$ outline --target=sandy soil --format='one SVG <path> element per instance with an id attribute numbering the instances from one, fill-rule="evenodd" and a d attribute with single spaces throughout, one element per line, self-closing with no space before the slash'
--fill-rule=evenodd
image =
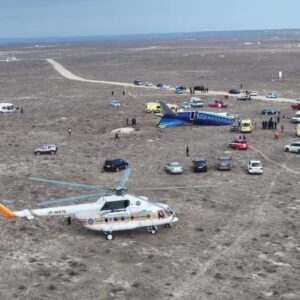
<path id="1" fill-rule="evenodd" d="M 271 106 L 281 109 L 283 115 L 291 117 L 293 113 L 289 103 L 254 101 L 241 103 L 231 96 L 227 111 L 253 120 L 257 128 L 246 137 L 252 148 L 246 151 L 229 151 L 227 144 L 236 134 L 230 133 L 227 127 L 181 127 L 173 129 L 157 129 L 158 117 L 144 113 L 144 103 L 161 99 L 175 104 L 187 99 L 187 95 L 175 95 L 173 91 L 154 89 L 143 89 L 65 79 L 45 60 L 51 58 L 76 75 L 87 79 L 129 83 L 136 79 L 187 85 L 206 84 L 213 91 L 226 91 L 233 85 L 239 86 L 242 81 L 245 89 L 258 89 L 261 93 L 276 89 L 283 97 L 294 99 L 300 95 L 298 60 L 300 49 L 293 47 L 294 40 L 262 41 L 260 45 L 245 46 L 242 42 L 201 42 L 197 41 L 148 43 L 67 45 L 38 49 L 26 47 L 0 50 L 13 52 L 20 61 L 0 63 L 0 99 L 23 107 L 24 114 L 0 116 L 1 130 L 0 149 L 1 153 L 0 172 L 1 199 L 11 200 L 7 205 L 13 209 L 34 208 L 39 201 L 81 193 L 75 189 L 30 183 L 28 176 L 40 176 L 110 186 L 114 186 L 121 175 L 100 172 L 104 161 L 109 156 L 121 156 L 129 161 L 132 171 L 127 187 L 129 191 L 143 187 L 139 194 L 169 204 L 179 216 L 179 222 L 171 229 L 161 229 L 155 237 L 142 230 L 117 233 L 115 241 L 107 242 L 102 234 L 86 231 L 75 223 L 68 227 L 64 218 L 46 218 L 16 223 L 0 217 L 0 299 L 196 299 L 296 299 L 300 298 L 299 190 L 299 155 L 283 152 L 283 146 L 296 139 L 293 125 L 288 118 L 280 119 L 285 128 L 278 141 L 274 141 L 271 131 L 261 129 L 260 122 L 268 117 L 259 114 L 262 107 Z M 214 188 L 191 190 L 149 191 L 148 187 L 157 187 L 196 184 L 217 184 Z M 209 170 L 204 174 L 194 174 L 191 170 L 191 160 L 197 153 L 207 157 Z M 33 149 L 43 143 L 56 143 L 60 151 L 54 156 L 33 156 Z M 120 140 L 115 142 L 112 130 L 125 127 L 127 118 L 137 117 L 138 129 L 129 134 L 120 134 Z M 228 153 L 233 156 L 234 168 L 229 172 L 221 172 L 216 169 L 218 155 Z M 246 171 L 246 162 L 253 158 L 261 159 L 265 173 L 261 176 L 249 176 Z M 168 161 L 180 161 L 184 166 L 184 174 L 177 176 L 165 174 L 163 167 Z M 283 82 L 271 81 L 281 68 L 286 76 Z M 118 99 L 122 105 L 119 109 L 109 106 L 112 99 Z M 190 157 L 184 156 L 187 144 L 190 149 Z M 72 127 L 72 136 L 68 134 L 68 127 Z"/>

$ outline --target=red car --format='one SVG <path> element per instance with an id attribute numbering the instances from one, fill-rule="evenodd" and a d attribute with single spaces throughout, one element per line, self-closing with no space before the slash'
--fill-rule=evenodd
<path id="1" fill-rule="evenodd" d="M 211 98 L 209 99 L 208 100 L 208 106 L 218 108 L 226 108 L 227 106 L 226 102 L 223 99 L 219 99 Z"/>
<path id="2" fill-rule="evenodd" d="M 248 146 L 246 140 L 238 139 L 236 139 L 232 141 L 229 145 L 230 148 L 234 149 L 243 150 L 247 150 L 248 148 Z"/>
<path id="3" fill-rule="evenodd" d="M 292 109 L 296 110 L 300 110 L 300 103 L 296 103 L 296 104 L 291 105 Z"/>

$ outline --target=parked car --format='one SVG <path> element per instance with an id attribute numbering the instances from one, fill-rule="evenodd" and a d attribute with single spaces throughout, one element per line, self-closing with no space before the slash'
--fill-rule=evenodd
<path id="1" fill-rule="evenodd" d="M 184 91 L 186 90 L 186 87 L 182 85 L 180 85 L 176 87 L 176 89 L 180 89 Z"/>
<path id="2" fill-rule="evenodd" d="M 218 159 L 218 170 L 231 170 L 232 165 L 232 161 L 231 157 L 227 156 L 220 156 Z"/>
<path id="3" fill-rule="evenodd" d="M 245 101 L 252 100 L 250 95 L 242 95 L 242 96 L 237 98 L 237 100 L 241 101 Z"/>
<path id="4" fill-rule="evenodd" d="M 163 83 L 160 83 L 156 85 L 156 87 L 164 89 L 167 89 L 171 87 L 171 86 L 168 85 Z"/>
<path id="5" fill-rule="evenodd" d="M 141 80 L 134 80 L 134 84 L 137 85 L 142 86 L 140 85 L 144 85 L 144 82 Z"/>
<path id="6" fill-rule="evenodd" d="M 154 83 L 149 82 L 145 82 L 144 85 L 149 87 L 154 85 L 152 84 Z"/>
<path id="7" fill-rule="evenodd" d="M 202 99 L 197 97 L 192 97 L 190 100 L 190 105 L 191 107 L 195 107 L 199 108 L 204 106 L 204 103 Z"/>
<path id="8" fill-rule="evenodd" d="M 103 168 L 103 170 L 108 171 L 118 172 L 119 171 L 128 167 L 128 162 L 120 158 L 110 158 L 105 161 Z"/>
<path id="9" fill-rule="evenodd" d="M 118 101 L 116 100 L 112 100 L 114 101 L 111 101 L 111 106 L 116 107 L 120 107 L 121 105 L 122 104 Z"/>
<path id="10" fill-rule="evenodd" d="M 253 90 L 248 94 L 251 96 L 257 96 L 258 94 L 259 93 L 255 90 Z"/>
<path id="11" fill-rule="evenodd" d="M 278 98 L 279 94 L 277 92 L 273 91 L 271 92 L 269 92 L 266 97 L 269 98 Z"/>
<path id="12" fill-rule="evenodd" d="M 184 92 L 185 91 L 179 88 L 176 88 L 175 93 L 176 94 L 183 94 Z"/>
<path id="13" fill-rule="evenodd" d="M 286 145 L 285 146 L 284 148 L 285 152 L 294 152 L 300 154 L 300 141 L 296 141 L 290 144 Z"/>
<path id="14" fill-rule="evenodd" d="M 261 112 L 261 114 L 266 115 L 270 115 L 280 113 L 280 110 L 273 108 L 263 108 Z"/>
<path id="15" fill-rule="evenodd" d="M 165 169 L 168 173 L 173 174 L 181 174 L 183 172 L 183 168 L 181 164 L 177 162 L 171 162 L 165 165 Z"/>
<path id="16" fill-rule="evenodd" d="M 193 171 L 196 172 L 207 172 L 207 162 L 205 158 L 201 157 L 199 157 L 195 158 L 192 162 L 193 162 Z"/>
<path id="17" fill-rule="evenodd" d="M 209 107 L 220 108 L 225 108 L 227 107 L 227 103 L 222 99 L 213 98 L 209 98 L 208 101 L 208 105 Z"/>
<path id="18" fill-rule="evenodd" d="M 233 132 L 239 132 L 240 130 L 240 126 L 239 125 L 235 123 L 235 124 L 230 125 L 230 131 Z"/>
<path id="19" fill-rule="evenodd" d="M 191 108 L 191 106 L 190 102 L 184 101 L 185 102 L 181 102 L 180 105 L 181 108 L 187 109 Z"/>
<path id="20" fill-rule="evenodd" d="M 201 91 L 202 92 L 206 90 L 207 88 L 203 85 L 198 85 L 193 87 L 194 91 Z"/>
<path id="21" fill-rule="evenodd" d="M 236 88 L 232 88 L 227 92 L 230 94 L 240 94 L 240 90 Z"/>
<path id="22" fill-rule="evenodd" d="M 251 174 L 262 174 L 263 172 L 263 168 L 261 162 L 258 160 L 250 160 L 247 165 L 248 173 Z"/>
<path id="23" fill-rule="evenodd" d="M 243 150 L 247 150 L 248 148 L 248 146 L 246 140 L 238 139 L 233 140 L 230 144 L 229 142 L 229 147 L 233 149 Z"/>
<path id="24" fill-rule="evenodd" d="M 57 150 L 57 146 L 54 144 L 45 144 L 40 147 L 35 149 L 34 152 L 35 155 L 46 154 L 52 154 L 50 155 L 56 154 Z"/>
<path id="25" fill-rule="evenodd" d="M 300 103 L 296 103 L 292 105 L 291 104 L 291 108 L 295 110 L 300 110 Z"/>
<path id="26" fill-rule="evenodd" d="M 296 124 L 300 123 L 300 111 L 297 111 L 295 115 L 291 118 L 291 122 L 295 124 Z"/>

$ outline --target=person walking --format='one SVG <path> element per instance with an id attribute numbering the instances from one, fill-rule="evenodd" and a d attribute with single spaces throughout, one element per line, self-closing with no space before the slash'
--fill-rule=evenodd
<path id="1" fill-rule="evenodd" d="M 277 119 L 277 124 L 280 123 L 280 116 L 278 114 Z"/>
<path id="2" fill-rule="evenodd" d="M 189 156 L 189 147 L 187 145 L 186 150 L 186 156 Z"/>
<path id="3" fill-rule="evenodd" d="M 72 133 L 72 129 L 70 127 L 68 130 L 69 135 L 73 134 Z"/>
<path id="4" fill-rule="evenodd" d="M 284 131 L 284 125 L 281 125 L 281 133 L 285 132 Z"/>
<path id="5" fill-rule="evenodd" d="M 23 107 L 21 107 L 20 111 L 23 115 Z"/>
<path id="6" fill-rule="evenodd" d="M 114 141 L 119 140 L 119 136 L 117 131 L 115 134 L 114 140 L 116 140 Z"/>
<path id="7" fill-rule="evenodd" d="M 129 118 L 127 118 L 126 120 L 126 124 L 128 127 L 129 123 Z"/>
<path id="8" fill-rule="evenodd" d="M 279 138 L 279 133 L 276 129 L 274 132 L 274 140 L 278 140 Z"/>
<path id="9" fill-rule="evenodd" d="M 125 96 L 125 90 L 123 90 L 123 96 Z"/>
<path id="10" fill-rule="evenodd" d="M 112 90 L 111 95 L 114 96 L 114 91 L 113 92 Z"/>

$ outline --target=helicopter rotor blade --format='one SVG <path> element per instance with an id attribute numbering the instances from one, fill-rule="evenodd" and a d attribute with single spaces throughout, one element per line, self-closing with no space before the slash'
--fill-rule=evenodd
<path id="1" fill-rule="evenodd" d="M 122 176 L 115 189 L 118 191 L 118 190 L 122 190 L 125 189 L 125 185 L 130 175 L 131 171 L 131 170 L 132 169 L 128 168 L 126 169 L 125 169 Z"/>
<path id="2" fill-rule="evenodd" d="M 104 189 L 106 188 L 102 188 L 95 185 L 84 184 L 80 183 L 66 181 L 60 180 L 50 179 L 38 177 L 29 177 L 30 180 L 42 183 L 52 184 L 57 185 L 73 187 L 90 190 L 95 190 Z"/>
<path id="3" fill-rule="evenodd" d="M 41 202 L 40 202 L 36 205 L 41 206 L 45 206 L 50 205 L 63 203 L 70 202 L 78 200 L 88 199 L 104 196 L 108 194 L 105 192 L 99 192 L 97 193 L 91 194 L 87 194 L 74 196 L 66 197 L 58 199 L 54 199 Z"/>
<path id="4" fill-rule="evenodd" d="M 193 188 L 191 189 L 204 188 L 208 188 L 215 187 L 218 185 L 193 185 L 189 186 L 178 186 L 162 187 L 144 188 L 134 188 L 131 190 L 146 190 L 144 191 L 151 190 L 163 190 L 180 189 L 188 189 Z"/>

